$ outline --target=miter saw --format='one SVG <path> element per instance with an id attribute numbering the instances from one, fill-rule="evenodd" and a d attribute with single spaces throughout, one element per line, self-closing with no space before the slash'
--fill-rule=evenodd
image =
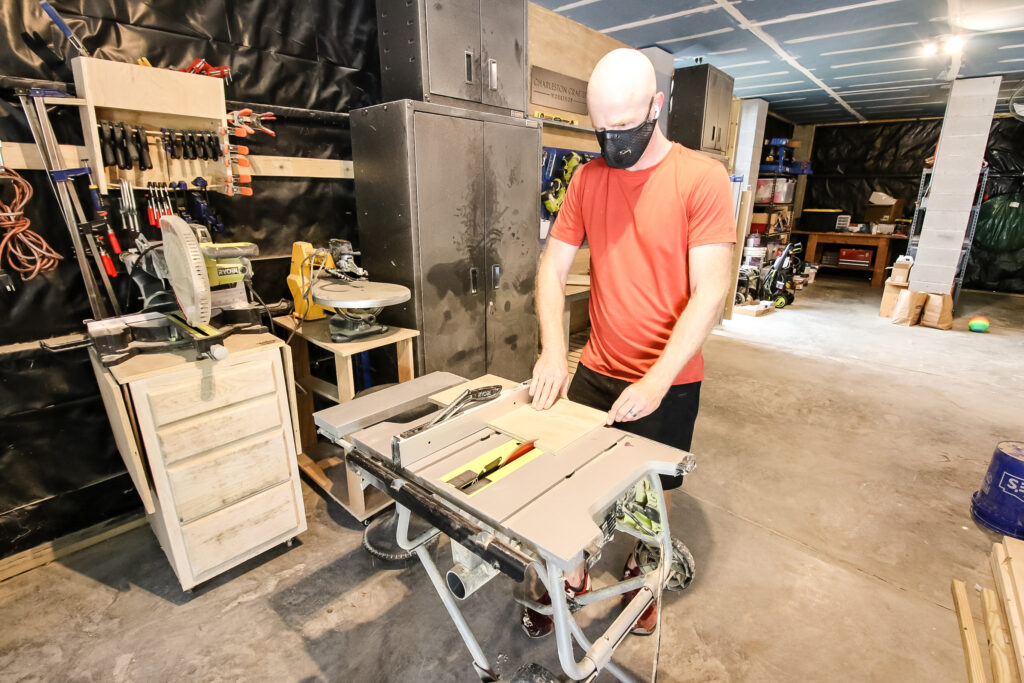
<path id="1" fill-rule="evenodd" d="M 331 239 L 327 249 L 315 248 L 308 242 L 297 242 L 293 244 L 291 267 L 287 283 L 294 300 L 293 316 L 303 322 L 322 319 L 332 312 L 329 324 L 329 331 L 332 342 L 347 342 L 387 333 L 389 328 L 376 321 L 383 307 L 408 301 L 411 295 L 408 288 L 399 285 L 369 281 L 367 271 L 357 265 L 354 257 L 360 255 L 346 239 Z"/>
<path id="2" fill-rule="evenodd" d="M 137 242 L 138 252 L 124 256 L 130 274 L 142 292 L 144 312 L 86 323 L 87 331 L 104 364 L 113 365 L 141 352 L 160 352 L 192 349 L 198 357 L 224 358 L 228 350 L 220 343 L 229 334 L 266 332 L 256 307 L 250 303 L 246 287 L 251 280 L 252 271 L 250 259 L 259 254 L 257 245 L 245 242 L 215 244 L 205 227 L 188 223 L 178 216 L 165 216 L 159 219 L 163 242 L 148 242 L 142 237 Z"/>

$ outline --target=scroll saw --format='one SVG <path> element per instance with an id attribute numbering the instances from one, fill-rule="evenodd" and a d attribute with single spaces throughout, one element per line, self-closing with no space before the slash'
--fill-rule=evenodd
<path id="1" fill-rule="evenodd" d="M 471 655 L 475 671 L 482 681 L 499 680 L 458 605 L 500 574 L 520 583 L 532 567 L 552 598 L 550 606 L 527 600 L 516 600 L 542 614 L 552 615 L 559 662 L 569 678 L 591 680 L 602 670 L 623 681 L 635 679 L 612 660 L 613 652 L 650 604 L 659 604 L 663 589 L 678 590 L 688 585 L 694 573 L 690 551 L 671 537 L 659 475 L 686 475 L 694 468 L 694 455 L 605 425 L 605 413 L 561 399 L 550 411 L 532 409 L 527 384 L 481 387 L 451 373 L 434 372 L 313 414 L 320 433 L 346 449 L 346 466 L 396 501 L 396 544 L 416 554 Z M 616 532 L 639 538 L 645 550 L 641 575 L 570 598 L 563 589 L 563 574 L 586 562 L 591 565 Z M 603 633 L 591 639 L 571 615 L 587 605 L 636 590 L 635 594 Z M 440 533 L 450 537 L 453 566 L 443 576 L 427 547 Z M 656 675 L 661 612 L 659 608 L 651 679 Z M 428 526 L 410 538 L 412 512 Z M 573 641 L 586 652 L 577 660 Z M 521 680 L 557 680 L 553 676 Z M 538 665 L 528 666 L 534 676 Z"/>
<path id="2" fill-rule="evenodd" d="M 408 301 L 411 295 L 410 290 L 402 285 L 369 281 L 367 271 L 356 265 L 354 257 L 361 254 L 353 250 L 350 241 L 331 238 L 328 249 L 316 249 L 308 242 L 297 242 L 293 244 L 291 268 L 287 283 L 294 300 L 293 316 L 303 322 L 322 319 L 330 312 L 329 331 L 332 342 L 347 342 L 387 333 L 388 327 L 376 321 L 383 307 Z"/>
<path id="3" fill-rule="evenodd" d="M 250 243 L 213 243 L 207 230 L 202 226 L 188 223 L 178 216 L 162 216 L 160 220 L 162 242 L 147 242 L 141 238 L 138 253 L 124 255 L 128 269 L 142 293 L 145 312 L 85 323 L 87 331 L 104 365 L 116 364 L 138 353 L 192 350 L 198 358 L 208 356 L 217 359 L 224 358 L 228 350 L 220 343 L 229 334 L 266 332 L 259 319 L 259 311 L 249 300 L 246 286 L 251 280 L 252 271 L 250 259 L 259 254 L 257 245 Z"/>

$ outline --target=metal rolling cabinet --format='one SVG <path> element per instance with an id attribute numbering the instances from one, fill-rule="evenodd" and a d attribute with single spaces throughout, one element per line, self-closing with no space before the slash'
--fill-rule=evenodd
<path id="1" fill-rule="evenodd" d="M 375 279 L 406 285 L 413 293 L 409 302 L 383 310 L 383 322 L 422 331 L 416 350 L 417 374 L 446 371 L 469 377 L 490 373 L 518 381 L 528 378 L 537 355 L 538 335 L 534 295 L 534 283 L 539 247 L 541 135 L 537 122 L 404 99 L 351 112 L 351 128 L 361 261 Z"/>
<path id="2" fill-rule="evenodd" d="M 724 158 L 727 152 L 728 136 L 734 79 L 724 72 L 708 64 L 702 64 L 675 70 L 673 74 L 671 101 L 668 119 L 667 137 L 684 145 L 716 157 Z"/>
<path id="3" fill-rule="evenodd" d="M 527 61 L 527 8 L 525 0 L 378 0 L 377 5 L 383 100 L 388 101 L 408 98 L 507 114 L 509 110 L 524 111 L 526 107 Z"/>

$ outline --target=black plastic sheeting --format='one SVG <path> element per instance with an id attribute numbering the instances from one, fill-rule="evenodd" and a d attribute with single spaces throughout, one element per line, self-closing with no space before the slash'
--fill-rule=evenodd
<path id="1" fill-rule="evenodd" d="M 943 121 L 936 119 L 858 125 L 820 126 L 816 129 L 812 154 L 813 175 L 809 176 L 803 207 L 808 208 L 834 208 L 852 214 L 855 221 L 862 219 L 864 208 L 872 191 L 881 191 L 904 201 L 904 218 L 912 218 L 925 159 L 934 155 Z M 997 196 L 1020 190 L 1024 171 L 1024 123 L 1010 118 L 993 119 L 985 156 L 990 168 L 987 196 Z M 964 287 L 1024 293 L 1024 252 L 1014 256 L 992 253 L 975 246 L 965 278 Z"/>
<path id="2" fill-rule="evenodd" d="M 186 67 L 196 56 L 231 68 L 234 78 L 225 91 L 228 101 L 250 104 L 258 111 L 285 107 L 312 111 L 305 115 L 278 112 L 278 120 L 268 124 L 278 136 L 258 134 L 243 141 L 254 154 L 351 159 L 349 133 L 342 116 L 317 116 L 315 112 L 343 112 L 380 102 L 375 0 L 297 0 L 293 2 L 218 0 L 182 0 L 173 4 L 119 0 L 52 0 L 53 5 L 95 57 L 133 63 L 144 55 L 157 67 Z M 0 557 L 95 523 L 140 505 L 118 456 L 85 351 L 53 354 L 33 345 L 0 355 Z M 262 253 L 254 265 L 254 287 L 268 303 L 288 295 L 284 283 L 292 241 L 304 240 L 323 245 L 331 236 L 356 240 L 354 197 L 351 180 L 255 177 L 253 198 L 210 196 L 227 229 L 214 239 L 257 242 Z M 35 229 L 66 257 L 57 270 L 25 284 L 15 277 L 16 293 L 0 293 L 0 346 L 82 331 L 82 320 L 91 317 L 83 285 L 56 202 L 42 172 L 24 172 L 36 191 L 26 211 Z M 0 30 L 5 48 L 0 52 L 0 76 L 72 83 L 69 59 L 77 54 L 33 0 L 7 0 L 0 15 Z M 0 101 L 0 140 L 23 142 L 32 141 L 19 106 Z M 80 125 L 74 108 L 56 108 L 50 118 L 62 143 L 81 144 Z M 115 279 L 122 302 L 131 293 L 126 277 Z"/>
<path id="3" fill-rule="evenodd" d="M 101 522 L 112 516 L 139 508 L 141 504 L 116 450 L 88 357 L 83 349 L 56 354 L 29 345 L 23 350 L 0 354 L 0 500 L 0 555 L 12 554 L 64 534 Z"/>

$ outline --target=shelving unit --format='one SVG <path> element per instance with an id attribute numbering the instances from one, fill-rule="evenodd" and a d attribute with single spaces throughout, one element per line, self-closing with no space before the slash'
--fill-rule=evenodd
<path id="1" fill-rule="evenodd" d="M 171 159 L 164 151 L 159 139 L 160 129 L 216 131 L 223 145 L 226 140 L 226 109 L 223 79 L 207 76 L 88 57 L 77 57 L 71 61 L 78 96 L 84 140 L 93 179 L 102 194 L 107 194 L 109 185 L 125 178 L 135 187 L 145 187 L 147 183 L 186 180 L 201 176 L 207 179 L 211 191 L 224 191 L 226 184 L 230 184 L 231 169 L 222 160 L 201 160 Z M 103 166 L 100 138 L 97 123 L 106 120 L 145 127 L 154 168 L 143 171 L 136 166 L 128 170 Z M 59 103 L 68 104 L 63 98 Z"/>

